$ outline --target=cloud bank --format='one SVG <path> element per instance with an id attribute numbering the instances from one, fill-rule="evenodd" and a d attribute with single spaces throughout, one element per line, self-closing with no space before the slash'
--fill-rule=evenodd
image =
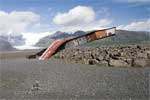
<path id="1" fill-rule="evenodd" d="M 87 24 L 93 21 L 94 21 L 95 17 L 95 13 L 91 7 L 82 6 L 78 6 L 74 8 L 65 13 L 59 13 L 54 17 L 53 21 L 56 25 L 69 26 L 74 26 L 82 24 Z"/>
<path id="2" fill-rule="evenodd" d="M 96 13 L 93 9 L 93 8 L 86 6 L 77 6 L 71 9 L 67 12 L 61 13 L 59 12 L 55 17 L 54 15 L 53 22 L 56 26 L 58 26 L 59 31 L 60 30 L 69 31 L 84 30 L 88 30 L 99 29 L 105 26 L 110 25 L 112 21 L 108 19 L 96 19 Z"/>
<path id="3" fill-rule="evenodd" d="M 48 32 L 44 32 L 40 33 L 38 32 L 36 33 L 37 32 L 32 33 L 34 32 L 29 32 L 28 29 L 31 28 L 33 30 L 37 30 L 48 29 L 48 26 L 46 24 L 42 24 L 39 22 L 41 17 L 40 15 L 30 11 L 13 11 L 9 13 L 4 11 L 0 11 L 0 36 L 10 36 L 10 35 L 14 36 L 18 36 L 22 35 L 22 36 L 25 40 L 25 45 L 33 45 L 37 42 L 38 42 L 39 39 L 45 36 L 50 35 L 50 33 Z"/>
<path id="4" fill-rule="evenodd" d="M 30 27 L 31 24 L 32 26 L 32 24 L 40 19 L 40 15 L 37 14 L 29 11 L 23 11 L 17 12 L 19 11 L 13 11 L 9 13 L 2 11 L 0 11 L 0 35 L 20 35 L 20 33 L 25 32 L 28 27 Z"/>
<path id="5" fill-rule="evenodd" d="M 77 6 L 65 12 L 58 12 L 52 19 L 52 23 L 47 24 L 43 24 L 40 19 L 42 17 L 38 14 L 30 11 L 14 11 L 10 12 L 0 11 L 0 35 L 23 35 L 23 36 L 26 40 L 26 45 L 33 45 L 41 38 L 47 35 L 53 34 L 56 31 L 73 32 L 79 30 L 87 31 L 105 28 L 112 26 L 112 24 L 113 20 L 109 18 L 110 19 L 108 19 L 104 17 L 103 19 L 97 18 L 97 14 L 106 14 L 108 18 L 109 14 L 108 9 L 106 8 L 100 9 L 97 13 L 92 7 L 86 6 Z M 122 25 L 118 26 L 118 29 L 122 29 L 136 31 L 150 31 L 150 19 L 143 21 L 132 22 L 127 25 Z M 129 0 L 125 1 L 117 0 L 118 2 L 122 1 L 120 2 L 149 2 L 149 0 Z M 34 30 L 40 32 L 30 32 L 28 29 Z M 50 32 L 41 32 L 44 30 L 51 30 L 51 34 Z"/>
<path id="6" fill-rule="evenodd" d="M 24 38 L 25 38 L 26 42 L 25 40 L 25 45 L 30 46 L 28 45 L 33 45 L 39 41 L 39 39 L 43 38 L 43 37 L 53 34 L 49 32 L 47 32 L 37 33 L 39 34 L 35 33 L 28 32 L 26 33 L 22 33 Z"/>
<path id="7" fill-rule="evenodd" d="M 150 31 L 150 19 L 148 19 L 144 21 L 133 22 L 127 25 L 122 25 L 118 26 L 118 29 L 121 29 L 135 31 Z"/>

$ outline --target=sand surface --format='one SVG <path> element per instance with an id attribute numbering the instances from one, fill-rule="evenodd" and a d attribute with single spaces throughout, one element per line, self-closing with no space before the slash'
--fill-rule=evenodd
<path id="1" fill-rule="evenodd" d="M 68 99 L 75 100 L 116 100 L 150 100 L 150 91 L 149 93 L 150 87 L 150 67 L 142 68 L 119 68 L 107 67 L 103 66 L 103 67 L 91 65 L 77 64 L 72 62 L 68 62 L 52 58 L 52 59 L 45 61 L 40 61 L 36 59 L 30 60 L 25 58 L 25 55 L 17 57 L 10 52 L 11 57 L 8 55 L 3 58 L 1 54 L 0 65 L 0 100 L 38 100 L 46 100 L 57 99 L 64 100 Z M 39 90 L 32 90 L 33 85 L 37 80 L 39 83 Z M 19 53 L 19 55 L 21 54 L 23 53 Z"/>

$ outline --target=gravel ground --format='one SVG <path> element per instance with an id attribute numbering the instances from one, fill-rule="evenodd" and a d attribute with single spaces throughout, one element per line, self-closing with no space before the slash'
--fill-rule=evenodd
<path id="1" fill-rule="evenodd" d="M 30 60 L 23 58 L 16 58 L 14 59 L 1 59 L 0 66 L 0 80 L 0 95 L 2 100 L 44 100 L 58 99 L 63 100 L 61 99 L 68 100 L 105 100 L 150 100 L 150 81 L 149 83 L 150 77 L 150 67 L 140 68 L 119 68 L 107 67 L 103 67 L 92 65 L 76 64 L 72 62 L 65 62 L 65 61 L 52 58 L 52 59 L 45 61 L 40 61 L 36 59 L 34 60 Z M 34 89 L 34 84 L 38 84 L 38 90 Z"/>

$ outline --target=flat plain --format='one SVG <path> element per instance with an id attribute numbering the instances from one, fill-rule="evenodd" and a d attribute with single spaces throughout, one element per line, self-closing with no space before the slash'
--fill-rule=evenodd
<path id="1" fill-rule="evenodd" d="M 38 59 L 30 59 L 30 60 L 25 57 L 28 55 L 33 54 L 38 51 L 17 51 L 13 52 L 6 52 L 0 53 L 0 81 L 0 99 L 5 100 L 52 100 L 50 99 L 65 100 L 150 100 L 150 67 L 138 68 L 120 68 L 100 66 L 92 65 L 88 65 L 71 62 L 68 62 L 64 60 L 56 59 L 52 57 L 51 59 L 43 61 L 39 61 Z M 39 84 L 36 87 L 35 84 Z"/>

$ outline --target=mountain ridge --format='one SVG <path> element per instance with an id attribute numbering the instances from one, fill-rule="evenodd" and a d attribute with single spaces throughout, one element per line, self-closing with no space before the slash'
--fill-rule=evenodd
<path id="1" fill-rule="evenodd" d="M 2 39 L 8 41 L 10 44 L 14 46 L 23 45 L 25 44 L 25 40 L 22 35 L 15 36 L 11 35 L 3 36 L 1 34 L 0 39 Z"/>
<path id="2" fill-rule="evenodd" d="M 35 45 L 36 46 L 43 47 L 47 47 L 55 40 L 63 38 L 75 37 L 86 34 L 86 32 L 82 31 L 77 31 L 73 33 L 70 33 L 58 31 L 56 32 L 52 35 L 46 36 L 40 39 Z"/>
<path id="3" fill-rule="evenodd" d="M 13 48 L 13 47 L 8 41 L 1 39 L 0 40 L 0 51 L 13 51 L 18 49 Z"/>
<path id="4" fill-rule="evenodd" d="M 150 41 L 150 32 L 140 31 L 134 31 L 120 30 L 116 30 L 116 35 L 111 37 L 109 37 L 102 39 L 97 40 L 87 44 L 88 45 L 102 44 L 103 45 L 111 44 L 115 44 L 122 43 L 120 44 L 129 43 L 137 43 L 145 41 Z M 49 36 L 47 36 L 39 40 L 35 45 L 36 46 L 42 46 L 46 47 L 50 45 L 54 40 L 62 38 L 75 37 L 80 36 L 86 34 L 87 34 L 87 32 L 81 31 L 77 31 L 71 34 L 66 32 L 57 31 L 55 35 L 55 32 L 53 35 Z"/>

